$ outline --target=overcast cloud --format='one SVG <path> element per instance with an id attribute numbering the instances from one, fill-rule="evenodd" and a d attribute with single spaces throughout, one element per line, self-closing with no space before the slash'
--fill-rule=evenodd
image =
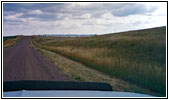
<path id="1" fill-rule="evenodd" d="M 87 3 L 82 3 L 3 3 L 3 35 L 26 35 L 49 34 L 101 34 L 118 32 L 139 29 L 148 28 L 162 26 L 166 26 L 167 22 L 167 3 L 154 2 L 154 3 L 149 2 L 145 3 Z"/>

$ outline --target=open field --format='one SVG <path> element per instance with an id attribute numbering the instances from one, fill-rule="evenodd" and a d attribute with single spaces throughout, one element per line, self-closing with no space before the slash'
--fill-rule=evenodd
<path id="1" fill-rule="evenodd" d="M 33 37 L 33 43 L 38 47 L 54 52 L 81 63 L 91 68 L 107 74 L 113 77 L 116 77 L 123 80 L 150 90 L 151 91 L 158 93 L 165 96 L 166 82 L 166 27 L 159 27 L 161 28 L 156 28 L 136 31 L 126 32 L 115 34 L 110 34 L 98 36 L 88 37 L 76 37 L 72 38 L 66 37 Z"/>
<path id="2" fill-rule="evenodd" d="M 11 36 L 7 37 L 2 37 L 4 38 L 3 41 L 3 47 L 7 47 L 10 46 L 15 45 L 25 37 L 23 36 Z"/>

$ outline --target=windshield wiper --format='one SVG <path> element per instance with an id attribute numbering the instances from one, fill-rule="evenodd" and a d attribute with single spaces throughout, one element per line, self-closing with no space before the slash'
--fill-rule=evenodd
<path id="1" fill-rule="evenodd" d="M 107 83 L 97 82 L 81 82 L 59 81 L 46 81 L 30 80 L 25 80 L 23 81 L 7 81 L 3 82 L 3 90 L 4 92 L 11 91 L 28 90 L 93 90 L 108 91 L 112 91 L 112 87 Z"/>

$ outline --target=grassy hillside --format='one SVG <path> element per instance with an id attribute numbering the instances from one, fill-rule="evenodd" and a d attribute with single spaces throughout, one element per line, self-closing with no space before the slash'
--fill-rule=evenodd
<path id="1" fill-rule="evenodd" d="M 166 27 L 157 28 L 135 31 L 125 32 L 114 34 L 109 34 L 100 36 L 86 37 L 76 37 L 72 38 L 66 37 L 34 37 L 33 40 L 35 45 L 42 48 L 65 56 L 76 61 L 80 62 L 85 65 L 92 68 L 110 75 L 138 85 L 145 88 L 160 94 L 164 96 L 165 95 L 166 81 L 166 60 L 165 62 L 166 54 Z"/>

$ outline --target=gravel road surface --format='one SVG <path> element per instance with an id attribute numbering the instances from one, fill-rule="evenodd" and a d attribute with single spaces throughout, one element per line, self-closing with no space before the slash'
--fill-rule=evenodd
<path id="1" fill-rule="evenodd" d="M 3 81 L 7 81 L 24 80 L 45 80 L 64 81 L 71 81 L 71 78 L 67 75 L 60 69 L 55 65 L 46 60 L 43 56 L 32 47 L 29 44 L 29 37 L 25 37 L 21 42 L 14 46 L 3 48 Z"/>

